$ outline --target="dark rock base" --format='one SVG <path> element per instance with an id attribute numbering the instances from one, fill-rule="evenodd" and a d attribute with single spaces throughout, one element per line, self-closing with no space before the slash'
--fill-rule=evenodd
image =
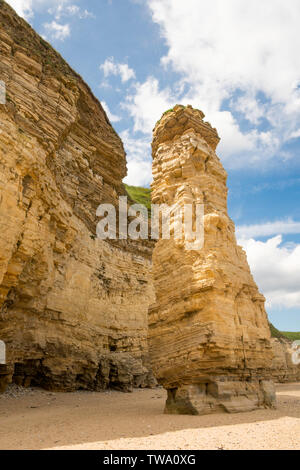
<path id="1" fill-rule="evenodd" d="M 201 415 L 224 412 L 232 413 L 247 412 L 262 408 L 275 408 L 276 404 L 276 395 L 274 385 L 271 381 L 262 380 L 254 382 L 240 382 L 234 381 L 216 382 L 186 385 L 168 390 L 168 396 L 165 408 L 165 414 L 178 414 Z"/>

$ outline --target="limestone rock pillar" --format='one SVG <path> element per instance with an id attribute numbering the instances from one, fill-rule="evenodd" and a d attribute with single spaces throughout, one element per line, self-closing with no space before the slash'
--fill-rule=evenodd
<path id="1" fill-rule="evenodd" d="M 221 411 L 234 412 L 253 410 L 260 407 L 273 407 L 275 402 L 275 391 L 270 376 L 270 368 L 273 357 L 267 315 L 264 307 L 265 299 L 259 292 L 248 265 L 245 252 L 237 245 L 234 224 L 227 213 L 227 175 L 215 151 L 220 139 L 216 130 L 203 120 L 204 114 L 190 106 L 186 107 L 177 105 L 173 110 L 165 113 L 155 127 L 152 147 L 153 157 L 153 172 L 152 203 L 182 206 L 188 203 L 204 205 L 204 243 L 202 249 L 188 250 L 184 241 L 176 239 L 171 229 L 171 239 L 161 239 L 157 242 L 153 256 L 153 268 L 156 302 L 149 310 L 149 339 L 151 360 L 154 373 L 158 381 L 169 392 L 165 412 L 170 413 L 203 414 Z"/>

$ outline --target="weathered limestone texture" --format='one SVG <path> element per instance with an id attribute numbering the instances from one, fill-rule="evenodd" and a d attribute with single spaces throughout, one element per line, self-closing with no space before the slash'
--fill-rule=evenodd
<path id="1" fill-rule="evenodd" d="M 118 204 L 118 195 L 125 195 L 122 180 L 126 174 L 126 160 L 122 142 L 110 124 L 102 107 L 84 82 L 42 38 L 4 2 L 0 0 L 0 79 L 6 83 L 6 104 L 0 106 L 0 339 L 6 343 L 7 364 L 0 366 L 0 389 L 12 380 L 22 385 L 37 384 L 47 388 L 67 391 L 79 388 L 101 390 L 110 386 L 129 391 L 134 386 L 145 386 L 153 384 L 153 378 L 147 367 L 147 319 L 148 305 L 154 298 L 150 276 L 151 250 L 145 245 L 126 241 L 111 243 L 95 239 L 97 219 L 96 210 L 100 203 Z"/>
<path id="2" fill-rule="evenodd" d="M 272 352 L 268 322 L 264 306 L 265 299 L 259 292 L 250 272 L 245 253 L 236 243 L 234 224 L 227 214 L 227 200 L 226 173 L 215 152 L 219 139 L 217 131 L 203 120 L 203 113 L 192 108 L 177 105 L 173 110 L 166 113 L 155 127 L 153 142 L 153 185 L 152 202 L 158 204 L 205 204 L 204 226 L 205 236 L 203 248 L 199 251 L 189 251 L 183 242 L 172 237 L 168 240 L 159 240 L 155 247 L 153 257 L 153 270 L 156 301 L 149 311 L 149 340 L 151 361 L 154 374 L 158 381 L 169 392 L 165 412 L 170 413 L 203 414 L 221 411 L 234 412 L 253 410 L 261 406 L 272 407 L 275 402 L 275 394 L 270 371 Z"/>
<path id="3" fill-rule="evenodd" d="M 273 350 L 274 355 L 272 365 L 272 373 L 274 381 L 282 383 L 289 382 L 296 382 L 300 381 L 300 365 L 293 364 L 292 358 L 293 350 L 292 348 L 293 342 L 288 340 L 282 339 L 272 338 L 271 342 Z"/>

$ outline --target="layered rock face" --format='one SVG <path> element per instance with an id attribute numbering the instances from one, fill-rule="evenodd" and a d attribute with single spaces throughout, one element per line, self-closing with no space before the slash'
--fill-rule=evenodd
<path id="1" fill-rule="evenodd" d="M 273 350 L 274 355 L 272 363 L 272 374 L 274 381 L 282 383 L 291 382 L 296 382 L 300 381 L 300 365 L 294 364 L 292 360 L 293 348 L 293 343 L 287 339 L 282 339 L 272 338 L 271 342 Z"/>
<path id="2" fill-rule="evenodd" d="M 78 388 L 99 390 L 111 386 L 126 390 L 134 386 L 145 386 L 151 384 L 153 380 L 147 368 L 147 318 L 148 304 L 154 300 L 152 284 L 149 280 L 151 250 L 140 244 L 127 241 L 109 243 L 95 238 L 97 221 L 96 210 L 100 203 L 111 203 L 118 206 L 118 195 L 124 195 L 122 180 L 126 174 L 126 160 L 122 142 L 110 124 L 104 110 L 83 81 L 43 39 L 4 2 L 0 0 L 0 78 L 6 85 L 6 105 L 0 104 L 0 337 L 6 344 L 7 365 L 0 365 L 0 389 L 12 380 L 20 384 L 37 384 L 50 389 L 73 390 Z"/>
<path id="3" fill-rule="evenodd" d="M 251 274 L 244 250 L 236 244 L 234 225 L 227 213 L 227 200 L 226 173 L 215 152 L 219 139 L 216 130 L 203 120 L 203 113 L 190 107 L 177 106 L 165 114 L 154 129 L 153 147 L 153 185 L 152 202 L 156 204 L 176 205 L 181 207 L 185 204 L 204 204 L 204 246 L 197 250 L 188 250 L 185 241 L 174 238 L 175 218 L 171 219 L 171 240 L 160 239 L 155 247 L 153 257 L 153 270 L 156 301 L 149 311 L 149 340 L 151 361 L 154 374 L 160 383 L 169 392 L 165 412 L 170 413 L 203 414 L 221 411 L 234 412 L 252 410 L 262 406 L 273 407 L 276 400 L 270 370 L 273 353 L 270 341 L 270 332 L 264 305 L 265 299 L 259 292 Z"/>

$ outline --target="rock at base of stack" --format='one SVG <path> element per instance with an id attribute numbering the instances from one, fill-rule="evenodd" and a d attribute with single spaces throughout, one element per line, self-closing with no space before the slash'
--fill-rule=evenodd
<path id="1" fill-rule="evenodd" d="M 201 250 L 188 250 L 185 241 L 174 238 L 175 219 L 171 217 L 171 240 L 160 239 L 155 246 L 153 257 L 153 268 L 156 302 L 149 310 L 149 339 L 151 363 L 155 377 L 168 392 L 165 412 L 175 414 L 204 414 L 222 411 L 231 412 L 249 411 L 262 407 L 273 407 L 275 403 L 275 393 L 270 370 L 273 355 L 270 340 L 270 331 L 264 305 L 265 299 L 259 292 L 249 269 L 245 252 L 236 243 L 234 224 L 227 214 L 227 200 L 226 173 L 215 152 L 219 139 L 216 130 L 203 120 L 203 113 L 192 108 L 177 105 L 173 110 L 165 114 L 155 127 L 153 143 L 153 182 L 152 202 L 156 204 L 176 205 L 181 207 L 185 204 L 204 204 L 204 244 Z"/>

